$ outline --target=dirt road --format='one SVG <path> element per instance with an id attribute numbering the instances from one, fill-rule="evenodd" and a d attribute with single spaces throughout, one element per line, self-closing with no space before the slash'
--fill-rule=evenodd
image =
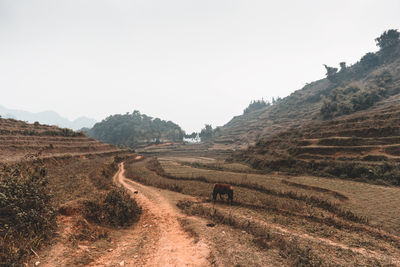
<path id="1" fill-rule="evenodd" d="M 186 216 L 178 213 L 171 205 L 167 199 L 161 195 L 157 189 L 142 185 L 131 180 L 127 180 L 124 174 L 124 166 L 122 162 L 119 166 L 119 170 L 114 177 L 114 182 L 126 188 L 134 196 L 143 210 L 142 217 L 134 232 L 142 232 L 146 230 L 149 234 L 143 244 L 143 253 L 139 256 L 133 254 L 131 259 L 125 259 L 126 263 L 124 266 L 140 264 L 140 266 L 210 266 L 208 259 L 209 254 L 209 250 L 206 244 L 200 240 L 196 243 L 187 233 L 182 230 L 178 220 Z M 120 258 L 118 248 L 105 257 L 112 258 L 116 256 Z M 95 262 L 107 261 L 104 257 Z M 134 194 L 137 190 L 138 194 Z"/>

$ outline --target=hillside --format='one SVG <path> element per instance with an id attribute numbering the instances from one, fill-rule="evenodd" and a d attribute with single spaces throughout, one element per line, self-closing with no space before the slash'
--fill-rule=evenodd
<path id="1" fill-rule="evenodd" d="M 260 138 L 266 138 L 288 130 L 306 125 L 311 122 L 322 122 L 338 116 L 347 115 L 361 110 L 365 110 L 380 105 L 381 101 L 400 92 L 400 48 L 398 40 L 390 48 L 382 47 L 377 53 L 368 53 L 352 66 L 346 67 L 344 63 L 339 71 L 335 68 L 326 66 L 327 70 L 327 78 L 310 83 L 286 97 L 271 105 L 247 112 L 242 115 L 234 117 L 230 122 L 220 128 L 214 139 L 214 144 L 220 148 L 229 148 L 236 147 L 243 148 L 253 144 Z"/>
<path id="2" fill-rule="evenodd" d="M 133 148 L 138 148 L 153 144 L 157 144 L 169 142 L 178 142 L 182 141 L 185 132 L 176 124 L 170 121 L 162 120 L 158 118 L 153 118 L 144 114 L 142 114 L 138 111 L 135 111 L 131 114 L 127 113 L 123 115 L 119 114 L 113 115 L 94 125 L 93 128 L 88 130 L 87 134 L 91 137 L 99 140 L 108 143 L 118 146 L 122 145 Z"/>
<path id="3" fill-rule="evenodd" d="M 47 111 L 39 112 L 35 113 L 22 110 L 10 109 L 0 105 L 0 116 L 4 118 L 9 118 L 26 121 L 30 123 L 39 122 L 43 124 L 55 125 L 61 127 L 70 128 L 74 130 L 79 130 L 85 127 L 92 127 L 96 122 L 96 120 L 82 116 L 72 121 L 66 118 L 61 116 L 53 111 Z"/>
<path id="4" fill-rule="evenodd" d="M 79 251 L 77 245 L 110 239 L 109 233 L 113 233 L 110 227 L 128 225 L 139 218 L 138 207 L 133 204 L 130 196 L 114 187 L 112 178 L 118 167 L 117 163 L 124 158 L 135 155 L 126 150 L 119 149 L 114 146 L 89 138 L 83 133 L 38 123 L 30 124 L 12 119 L 0 119 L 0 247 L 0 266 L 13 266 L 34 265 L 37 260 L 43 261 L 45 249 L 54 249 L 50 256 L 56 256 L 62 247 L 62 262 L 53 262 L 48 266 L 81 266 L 86 257 L 85 252 Z M 129 205 L 128 209 L 124 209 L 124 215 L 134 214 L 123 219 L 118 218 L 120 212 L 107 213 L 103 207 L 107 202 L 106 196 L 116 198 L 109 204 L 112 210 L 116 210 L 115 205 Z M 33 262 L 28 264 L 30 258 Z M 108 224 L 107 228 L 101 227 Z"/>
<path id="5" fill-rule="evenodd" d="M 366 111 L 360 111 L 350 115 L 342 116 L 336 119 L 312 123 L 299 127 L 295 127 L 274 136 L 263 138 L 244 152 L 238 152 L 235 157 L 239 160 L 247 162 L 257 169 L 301 173 L 348 178 L 359 178 L 400 185 L 400 170 L 399 166 L 400 156 L 400 110 L 398 104 L 400 100 L 400 93 L 380 102 L 377 106 Z"/>
<path id="6" fill-rule="evenodd" d="M 16 161 L 21 159 L 28 153 L 36 153 L 40 152 L 41 156 L 46 157 L 58 155 L 72 155 L 94 153 L 116 152 L 117 148 L 111 145 L 102 143 L 96 140 L 87 137 L 84 133 L 76 132 L 66 128 L 60 128 L 55 126 L 43 125 L 38 123 L 32 124 L 12 119 L 0 119 L 0 161 Z"/>

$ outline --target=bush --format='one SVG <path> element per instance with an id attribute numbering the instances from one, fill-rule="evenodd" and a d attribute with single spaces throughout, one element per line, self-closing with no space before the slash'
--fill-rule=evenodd
<path id="1" fill-rule="evenodd" d="M 0 256 L 0 265 L 5 266 L 17 266 L 21 265 L 23 260 L 31 253 L 29 249 L 39 246 L 42 242 L 50 237 L 56 228 L 56 213 L 51 203 L 51 196 L 47 187 L 46 170 L 41 161 L 36 159 L 32 162 L 30 166 L 20 164 L 13 166 L 5 166 L 0 172 L 0 241 L 1 245 Z"/>
<path id="2" fill-rule="evenodd" d="M 333 101 L 329 100 L 325 98 L 323 101 L 322 108 L 321 106 L 320 112 L 323 116 L 324 119 L 332 118 L 337 110 L 337 104 Z"/>
<path id="3" fill-rule="evenodd" d="M 100 224 L 108 225 L 113 226 L 128 226 L 135 222 L 140 218 L 141 210 L 136 201 L 124 190 L 120 188 L 114 188 L 107 193 L 104 198 L 97 201 L 84 201 L 85 207 L 85 217 L 90 221 Z"/>
<path id="4" fill-rule="evenodd" d="M 375 40 L 378 46 L 383 50 L 387 49 L 391 49 L 400 43 L 400 33 L 395 29 L 392 29 L 388 30 L 383 33 L 377 38 Z"/>
<path id="5" fill-rule="evenodd" d="M 106 211 L 106 214 L 108 218 L 108 223 L 111 225 L 125 226 L 130 224 L 134 221 L 138 219 L 141 213 L 141 209 L 138 205 L 136 201 L 129 196 L 124 190 L 116 188 L 110 191 L 106 196 L 104 203 L 104 207 Z"/>

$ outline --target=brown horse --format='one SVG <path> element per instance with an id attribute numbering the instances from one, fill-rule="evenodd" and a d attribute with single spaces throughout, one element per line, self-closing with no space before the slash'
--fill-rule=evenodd
<path id="1" fill-rule="evenodd" d="M 215 203 L 218 193 L 222 201 L 223 200 L 222 195 L 227 194 L 228 196 L 228 201 L 231 205 L 233 201 L 233 189 L 231 185 L 227 184 L 221 184 L 217 183 L 214 185 L 213 194 L 213 199 L 214 203 Z"/>

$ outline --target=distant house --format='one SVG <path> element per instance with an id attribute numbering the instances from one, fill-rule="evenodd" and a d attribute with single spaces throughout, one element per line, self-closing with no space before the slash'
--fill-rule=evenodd
<path id="1" fill-rule="evenodd" d="M 201 139 L 198 132 L 196 136 L 197 137 L 191 138 L 183 138 L 183 142 L 195 144 L 193 143 L 200 143 L 201 141 Z"/>

